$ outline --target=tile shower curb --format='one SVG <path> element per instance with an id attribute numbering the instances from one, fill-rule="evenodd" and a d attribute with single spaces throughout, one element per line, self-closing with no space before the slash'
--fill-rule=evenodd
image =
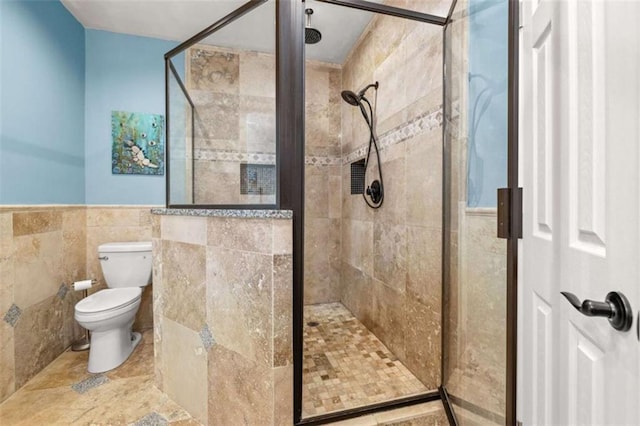
<path id="1" fill-rule="evenodd" d="M 222 209 L 181 209 L 159 208 L 155 208 L 151 209 L 151 213 L 155 215 L 186 216 L 212 217 L 235 218 L 252 218 L 275 219 L 293 219 L 293 212 L 290 210 L 266 210 Z"/>

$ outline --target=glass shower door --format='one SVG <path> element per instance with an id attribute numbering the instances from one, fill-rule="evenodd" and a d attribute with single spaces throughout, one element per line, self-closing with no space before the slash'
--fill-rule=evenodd
<path id="1" fill-rule="evenodd" d="M 458 0 L 450 22 L 445 29 L 445 133 L 444 138 L 445 160 L 444 264 L 443 383 L 458 424 L 505 424 L 507 401 L 507 255 L 508 241 L 497 237 L 497 188 L 507 187 L 508 159 L 508 0 Z"/>

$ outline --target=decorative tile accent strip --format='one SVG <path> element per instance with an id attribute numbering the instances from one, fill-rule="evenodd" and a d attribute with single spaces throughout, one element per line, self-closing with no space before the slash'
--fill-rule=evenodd
<path id="1" fill-rule="evenodd" d="M 217 150 L 196 150 L 194 156 L 196 160 L 219 161 L 224 161 L 259 164 L 270 165 L 275 165 L 276 161 L 276 156 L 272 153 L 267 153 L 257 152 L 253 153 L 229 151 Z M 318 165 L 322 166 L 337 165 L 342 165 L 341 156 L 305 156 L 305 164 L 310 165 Z"/>
<path id="2" fill-rule="evenodd" d="M 421 114 L 408 122 L 404 123 L 380 136 L 379 137 L 380 149 L 382 150 L 422 133 L 435 129 L 443 125 L 442 105 L 437 110 Z M 196 150 L 194 155 L 196 160 L 221 161 L 274 165 L 277 157 L 272 153 L 255 152 L 251 153 L 220 150 Z M 327 166 L 347 164 L 362 158 L 366 155 L 368 144 L 359 147 L 345 157 L 335 156 L 305 156 L 305 165 Z M 458 103 L 453 103 L 454 114 L 458 114 Z"/>
<path id="3" fill-rule="evenodd" d="M 244 218 L 278 219 L 293 219 L 293 212 L 290 210 L 271 210 L 217 209 L 181 209 L 159 208 L 155 208 L 150 210 L 152 214 L 159 215 L 190 216 L 215 217 Z"/>
<path id="4" fill-rule="evenodd" d="M 252 153 L 220 150 L 196 150 L 194 156 L 196 160 L 221 161 L 261 164 L 274 165 L 276 161 L 276 156 L 272 153 L 268 153 L 256 152 Z"/>
<path id="5" fill-rule="evenodd" d="M 419 134 L 441 127 L 443 123 L 442 107 L 439 107 L 437 110 L 420 115 L 409 121 L 387 132 L 379 137 L 379 145 L 381 151 L 391 146 L 411 138 Z M 362 158 L 366 155 L 368 145 L 364 145 L 349 153 L 343 160 L 343 164 L 351 163 L 356 160 Z"/>
<path id="6" fill-rule="evenodd" d="M 107 377 L 102 374 L 96 374 L 92 375 L 81 381 L 72 385 L 71 388 L 79 394 L 83 394 L 90 390 L 106 383 L 109 381 Z"/>
<path id="7" fill-rule="evenodd" d="M 67 294 L 68 294 L 69 288 L 63 283 L 62 283 L 59 288 L 57 295 L 60 299 L 64 300 Z"/>
<path id="8" fill-rule="evenodd" d="M 7 323 L 13 327 L 15 327 L 16 324 L 21 314 L 21 310 L 17 305 L 13 304 L 12 305 L 6 313 L 3 319 Z"/>
<path id="9" fill-rule="evenodd" d="M 206 350 L 208 350 L 216 344 L 216 342 L 207 324 L 205 324 L 201 330 L 200 329 L 199 335 Z"/>
<path id="10" fill-rule="evenodd" d="M 141 418 L 132 425 L 135 426 L 162 426 L 169 425 L 168 420 L 164 417 L 156 412 L 152 412 Z"/>
<path id="11" fill-rule="evenodd" d="M 308 165 L 329 166 L 338 165 L 338 166 L 342 164 L 342 160 L 340 156 L 305 156 L 305 164 Z"/>

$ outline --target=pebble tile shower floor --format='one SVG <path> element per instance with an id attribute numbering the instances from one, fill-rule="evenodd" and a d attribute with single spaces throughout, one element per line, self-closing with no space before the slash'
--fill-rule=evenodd
<path id="1" fill-rule="evenodd" d="M 426 387 L 361 323 L 340 302 L 315 305 L 306 305 L 304 311 L 303 412 L 303 417 L 307 417 L 396 399 L 429 391 Z"/>

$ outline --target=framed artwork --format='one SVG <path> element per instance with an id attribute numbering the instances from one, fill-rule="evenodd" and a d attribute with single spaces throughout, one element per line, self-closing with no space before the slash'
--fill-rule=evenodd
<path id="1" fill-rule="evenodd" d="M 111 116 L 112 138 L 112 174 L 164 175 L 164 116 L 155 114 L 149 114 L 118 111 L 112 111 Z"/>

